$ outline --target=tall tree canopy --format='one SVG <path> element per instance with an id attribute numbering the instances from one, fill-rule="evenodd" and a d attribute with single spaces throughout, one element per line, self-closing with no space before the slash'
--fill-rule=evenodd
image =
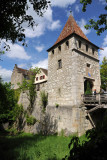
<path id="1" fill-rule="evenodd" d="M 96 30 L 97 35 L 99 35 L 106 30 L 107 30 L 107 14 L 100 14 L 99 17 L 100 18 L 96 21 L 95 21 L 92 19 L 89 20 L 89 23 L 91 24 L 87 24 L 85 27 L 86 29 L 93 28 Z M 80 4 L 81 2 L 83 4 L 83 8 L 82 9 L 84 13 L 86 10 L 87 5 L 92 3 L 92 0 L 80 0 Z M 107 0 L 105 0 L 105 6 L 104 10 L 107 11 Z"/>
<path id="2" fill-rule="evenodd" d="M 101 65 L 100 66 L 101 82 L 101 87 L 105 90 L 107 90 L 107 58 L 105 57 L 104 57 Z"/>
<path id="3" fill-rule="evenodd" d="M 38 14 L 36 15 L 42 16 L 43 14 L 43 10 L 46 9 L 47 9 L 48 5 L 49 2 L 46 0 L 0 0 L 0 38 L 3 39 L 10 40 L 14 43 L 18 41 L 23 42 L 22 44 L 24 45 L 25 43 L 25 38 L 24 29 L 22 25 L 22 24 L 26 22 L 28 25 L 28 27 L 33 27 L 35 24 L 33 17 L 31 15 L 27 15 L 27 12 L 26 12 L 29 8 L 29 4 L 32 4 L 33 6 L 34 11 Z"/>

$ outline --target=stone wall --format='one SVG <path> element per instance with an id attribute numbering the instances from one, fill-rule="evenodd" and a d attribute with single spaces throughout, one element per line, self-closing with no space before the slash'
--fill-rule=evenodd
<path id="1" fill-rule="evenodd" d="M 96 89 L 98 93 L 100 90 L 100 74 L 99 67 L 98 52 L 96 47 L 94 45 L 95 51 L 93 56 L 91 52 L 93 45 L 92 47 L 89 43 L 89 49 L 87 53 L 86 52 L 84 48 L 84 44 L 83 42 L 80 50 L 77 45 L 78 39 L 74 37 L 71 38 L 67 40 L 69 43 L 69 47 L 67 50 L 65 46 L 66 45 L 66 41 L 64 42 L 60 45 L 61 49 L 60 53 L 58 47 L 58 45 L 54 50 L 54 55 L 52 50 L 49 52 L 48 63 L 48 81 L 49 105 L 52 106 L 56 104 L 57 103 L 62 106 L 65 105 L 72 105 L 70 106 L 76 105 L 80 105 L 82 101 L 81 100 L 81 95 L 84 94 L 84 83 L 85 79 L 89 79 L 93 81 L 94 85 L 93 83 L 93 89 Z M 58 60 L 61 60 L 62 62 L 62 66 L 59 70 L 58 65 Z M 87 64 L 91 65 L 89 66 L 91 67 L 87 67 Z"/>
<path id="2" fill-rule="evenodd" d="M 37 119 L 38 122 L 33 126 L 31 126 L 29 127 L 25 122 L 25 125 L 23 129 L 25 132 L 38 133 L 38 131 L 40 131 L 38 127 L 40 124 L 41 123 L 39 123 L 41 119 L 42 119 L 44 115 L 42 111 L 42 109 L 40 97 L 40 92 L 45 91 L 47 94 L 47 82 L 42 82 L 44 83 L 40 83 L 39 91 L 37 91 L 36 101 L 35 99 L 32 115 L 33 116 Z M 22 105 L 24 109 L 24 110 L 28 110 L 27 109 L 29 106 L 29 102 L 27 94 L 29 92 L 27 91 L 23 92 L 21 92 L 20 97 L 18 103 L 18 104 L 22 104 Z M 35 89 L 37 88 L 35 84 Z"/>
<path id="3" fill-rule="evenodd" d="M 12 73 L 11 80 L 11 84 L 12 88 L 17 89 L 20 87 L 16 84 L 18 83 L 22 83 L 22 82 L 24 78 L 23 74 L 19 72 L 18 71 L 16 67 L 14 67 L 14 69 Z"/>

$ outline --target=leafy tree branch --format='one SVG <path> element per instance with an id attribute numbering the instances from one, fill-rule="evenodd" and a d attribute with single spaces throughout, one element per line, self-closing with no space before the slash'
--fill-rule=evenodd
<path id="1" fill-rule="evenodd" d="M 85 25 L 86 30 L 87 29 L 94 28 L 92 29 L 96 30 L 97 35 L 101 35 L 100 34 L 107 30 L 107 14 L 100 14 L 99 17 L 100 18 L 96 21 L 92 19 L 89 20 L 89 22 L 90 24 Z M 92 2 L 92 0 L 80 0 L 80 3 L 84 4 L 83 5 L 82 11 L 85 12 L 86 12 L 87 5 L 91 4 Z M 107 0 L 105 0 L 105 5 L 104 10 L 107 11 Z"/>

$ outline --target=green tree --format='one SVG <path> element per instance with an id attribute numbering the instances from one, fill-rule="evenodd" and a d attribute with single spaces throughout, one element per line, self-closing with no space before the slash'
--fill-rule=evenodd
<path id="1" fill-rule="evenodd" d="M 100 64 L 100 68 L 101 82 L 101 86 L 103 89 L 107 91 L 107 57 L 104 57 L 101 65 Z"/>
<path id="2" fill-rule="evenodd" d="M 17 119 L 20 113 L 20 110 L 22 113 L 23 108 L 22 110 L 22 106 L 19 106 L 17 103 L 17 99 L 15 98 L 15 94 L 13 89 L 11 89 L 11 83 L 3 83 L 2 79 L 1 81 L 0 79 L 0 124 L 7 122 L 9 122 L 11 124 Z"/>
<path id="3" fill-rule="evenodd" d="M 28 10 L 30 6 L 28 5 L 31 4 L 33 5 L 33 9 L 37 14 L 39 16 L 43 16 L 44 9 L 47 9 L 48 7 L 49 2 L 46 0 L 12 0 L 0 0 L 0 39 L 10 40 L 14 43 L 18 41 L 20 42 L 24 42 L 21 44 L 25 45 L 25 37 L 23 24 L 26 22 L 28 27 L 33 27 L 35 24 L 34 20 L 32 16 L 27 14 L 27 10 Z M 5 46 L 6 48 L 6 45 Z"/>
<path id="4" fill-rule="evenodd" d="M 34 83 L 35 83 L 35 75 L 40 73 L 40 69 L 36 67 L 35 69 L 30 69 L 29 72 L 29 79 L 28 80 L 26 79 L 23 80 L 22 84 L 19 83 L 19 87 L 21 91 L 26 91 L 27 97 L 30 103 L 28 108 L 29 114 L 31 114 L 33 110 L 34 104 L 36 97 L 36 91 Z"/>
<path id="5" fill-rule="evenodd" d="M 107 14 L 100 14 L 98 19 L 99 20 L 95 21 L 92 19 L 89 20 L 89 23 L 91 24 L 88 24 L 84 27 L 87 29 L 94 28 L 96 31 L 97 35 L 99 35 L 106 30 L 107 30 Z M 87 5 L 91 4 L 92 2 L 92 0 L 79 0 L 81 1 L 79 2 L 83 4 L 83 8 L 82 9 L 84 13 L 86 10 Z M 106 5 L 107 1 L 107 0 L 105 0 L 105 6 L 104 10 L 107 11 L 107 3 Z"/>

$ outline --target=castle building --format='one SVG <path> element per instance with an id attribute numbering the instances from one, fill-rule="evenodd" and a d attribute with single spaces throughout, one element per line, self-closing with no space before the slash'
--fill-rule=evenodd
<path id="1" fill-rule="evenodd" d="M 53 105 L 57 103 L 62 106 L 64 105 L 70 106 L 77 105 L 81 103 L 81 96 L 86 90 L 87 82 L 89 82 L 92 89 L 96 89 L 98 93 L 100 90 L 100 73 L 99 68 L 98 51 L 99 47 L 89 41 L 80 28 L 77 24 L 72 15 L 70 15 L 67 22 L 64 27 L 60 35 L 55 43 L 52 47 L 48 49 L 49 54 L 48 63 L 48 83 L 49 89 L 48 87 L 49 99 L 49 105 Z"/>
<path id="2" fill-rule="evenodd" d="M 99 92 L 101 83 L 100 80 L 100 72 L 99 68 L 98 49 L 100 48 L 88 40 L 86 36 L 77 24 L 72 15 L 70 15 L 62 31 L 57 40 L 53 46 L 47 50 L 48 52 L 48 75 L 46 70 L 41 68 L 41 72 L 42 71 L 40 75 L 36 75 L 35 80 L 35 82 L 36 86 L 40 85 L 38 90 L 37 88 L 38 94 L 44 89 L 48 94 L 48 102 L 47 111 L 53 119 L 53 121 L 57 121 L 57 131 L 61 133 L 61 130 L 65 130 L 68 134 L 77 132 L 80 134 L 84 133 L 84 131 L 92 127 L 91 123 L 87 120 L 85 116 L 86 116 L 84 107 L 82 107 L 82 96 L 85 92 L 87 88 L 87 84 L 89 84 L 92 90 L 96 89 L 97 92 Z M 16 81 L 18 81 L 19 76 L 15 76 L 15 80 L 14 77 L 16 67 L 13 72 L 11 80 L 13 85 Z M 43 86 L 41 85 L 45 85 L 45 87 Z"/>

